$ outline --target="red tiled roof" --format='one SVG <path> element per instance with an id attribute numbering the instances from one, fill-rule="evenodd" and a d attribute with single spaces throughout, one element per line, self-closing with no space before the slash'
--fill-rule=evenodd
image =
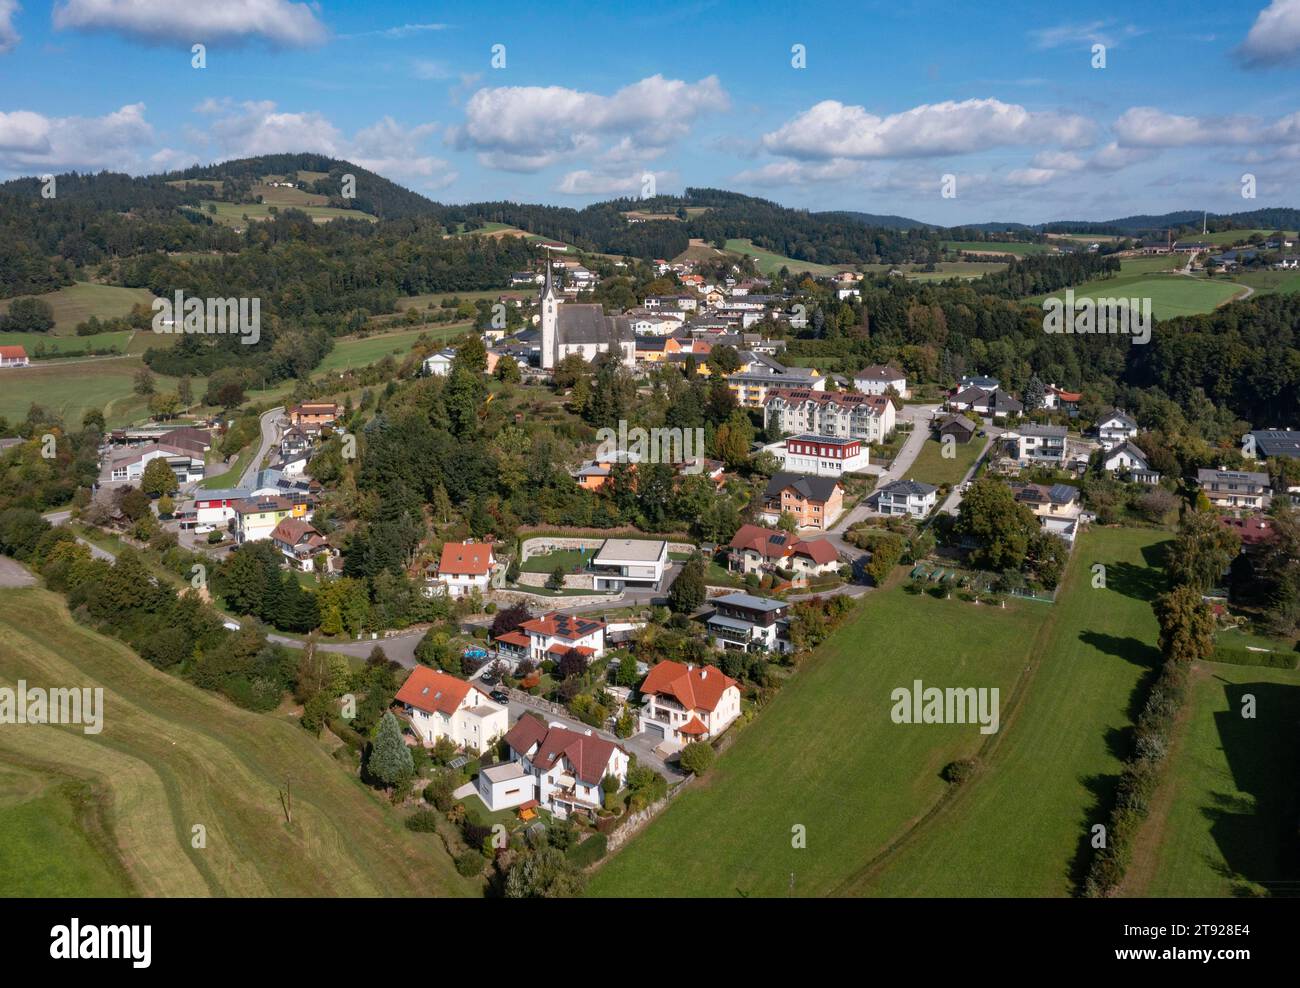
<path id="1" fill-rule="evenodd" d="M 512 631 L 499 636 L 495 640 L 499 643 L 503 642 L 510 645 L 526 648 L 530 646 L 531 640 L 527 635 L 519 631 Z"/>
<path id="2" fill-rule="evenodd" d="M 23 346 L 0 346 L 0 358 L 12 359 L 21 358 L 25 358 L 28 356 Z"/>
<path id="3" fill-rule="evenodd" d="M 708 729 L 697 716 L 693 716 L 689 721 L 678 729 L 679 733 L 689 735 L 702 735 L 708 733 Z"/>
<path id="4" fill-rule="evenodd" d="M 563 758 L 569 762 L 576 778 L 589 785 L 598 785 L 605 775 L 611 758 L 618 746 L 593 734 L 585 734 L 559 727 L 550 727 L 533 717 L 524 715 L 506 735 L 505 740 L 513 750 L 528 757 L 533 764 L 543 771 L 549 771 Z M 533 755 L 527 754 L 535 745 L 538 749 Z"/>
<path id="5" fill-rule="evenodd" d="M 702 666 L 692 669 L 681 663 L 670 661 L 662 661 L 653 667 L 640 688 L 641 693 L 647 695 L 667 694 L 673 696 L 688 710 L 715 710 L 725 690 L 738 684 L 715 667 Z"/>
<path id="6" fill-rule="evenodd" d="M 438 569 L 438 574 L 466 575 L 479 576 L 489 573 L 492 557 L 492 550 L 490 546 L 478 543 L 473 544 L 447 543 L 443 548 Z"/>
<path id="7" fill-rule="evenodd" d="M 271 539 L 291 545 L 296 545 L 305 537 L 315 536 L 320 537 L 319 531 L 310 523 L 300 519 L 286 518 L 279 522 L 271 534 Z"/>
<path id="8" fill-rule="evenodd" d="M 791 547 L 791 555 L 805 555 L 817 564 L 821 565 L 838 560 L 838 554 L 834 547 L 826 539 L 803 540 Z"/>
<path id="9" fill-rule="evenodd" d="M 557 611 L 525 622 L 520 626 L 523 631 L 552 637 L 576 640 L 604 627 L 604 621 L 585 619 L 577 616 L 565 614 Z"/>
<path id="10" fill-rule="evenodd" d="M 477 689 L 466 682 L 450 675 L 420 665 L 413 670 L 396 694 L 396 700 L 426 712 L 454 713 L 471 689 Z"/>

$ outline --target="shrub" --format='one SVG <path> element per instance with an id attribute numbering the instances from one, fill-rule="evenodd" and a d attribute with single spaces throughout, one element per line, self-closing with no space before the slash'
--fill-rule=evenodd
<path id="1" fill-rule="evenodd" d="M 970 780 L 978 769 L 978 762 L 974 759 L 958 759 L 947 764 L 942 771 L 941 776 L 945 781 L 954 786 L 959 786 Z"/>
<path id="2" fill-rule="evenodd" d="M 422 808 L 417 810 L 404 822 L 407 829 L 415 832 L 432 833 L 437 831 L 438 823 L 438 817 L 434 812 Z"/>
<path id="3" fill-rule="evenodd" d="M 1271 652 L 1256 652 L 1244 647 L 1218 644 L 1210 657 L 1211 661 L 1231 664 L 1286 669 L 1296 669 L 1300 653 L 1275 651 Z"/>
<path id="4" fill-rule="evenodd" d="M 703 775 L 710 767 L 714 758 L 714 750 L 707 742 L 697 741 L 684 746 L 679 756 L 679 762 L 682 769 L 695 775 Z"/>
<path id="5" fill-rule="evenodd" d="M 455 859 L 456 872 L 465 877 L 472 877 L 481 873 L 484 865 L 484 858 L 479 851 L 471 849 L 461 853 Z"/>

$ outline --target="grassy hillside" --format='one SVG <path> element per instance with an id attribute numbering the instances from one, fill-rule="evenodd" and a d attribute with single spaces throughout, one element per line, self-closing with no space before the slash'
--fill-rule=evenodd
<path id="1" fill-rule="evenodd" d="M 728 239 L 726 243 L 726 249 L 731 252 L 752 257 L 758 270 L 764 274 L 772 274 L 785 267 L 794 272 L 806 271 L 816 276 L 824 276 L 833 274 L 845 269 L 844 265 L 835 266 L 802 261 L 776 254 L 757 247 L 748 239 Z"/>
<path id="2" fill-rule="evenodd" d="M 72 336 L 78 346 L 84 346 L 88 340 L 97 340 L 99 337 L 75 338 L 75 326 L 93 315 L 101 319 L 126 316 L 137 302 L 148 306 L 154 298 L 148 289 L 127 288 L 84 282 L 78 282 L 72 285 L 37 297 L 51 305 L 55 322 L 53 335 Z M 0 313 L 7 312 L 14 299 L 0 300 Z M 36 336 L 48 334 L 28 334 Z"/>
<path id="3" fill-rule="evenodd" d="M 1216 280 L 1172 274 L 1162 275 L 1138 271 L 1131 274 L 1122 273 L 1112 278 L 1095 280 L 1074 288 L 1075 301 L 1087 298 L 1150 298 L 1153 316 L 1158 319 L 1166 319 L 1178 316 L 1206 313 L 1244 293 L 1245 287 L 1226 280 Z M 1065 290 L 1053 293 L 1051 297 L 1065 298 Z M 1047 296 L 1037 296 L 1027 301 L 1039 303 Z"/>
<path id="4" fill-rule="evenodd" d="M 27 895 L 92 894 L 279 896 L 472 895 L 476 886 L 459 878 L 437 839 L 402 829 L 395 812 L 328 755 L 324 746 L 287 719 L 250 713 L 152 668 L 124 646 L 73 624 L 59 596 L 33 588 L 4 591 L 5 608 L 0 609 L 0 682 L 105 687 L 104 732 L 86 736 L 79 727 L 15 726 L 0 732 L 0 838 L 3 891 Z M 293 823 L 286 823 L 278 794 L 289 779 L 293 788 Z M 206 829 L 206 848 L 192 847 L 195 825 Z"/>

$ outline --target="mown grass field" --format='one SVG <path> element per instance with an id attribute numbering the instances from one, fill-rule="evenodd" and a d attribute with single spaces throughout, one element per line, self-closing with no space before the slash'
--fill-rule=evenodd
<path id="1" fill-rule="evenodd" d="M 282 716 L 249 713 L 151 667 L 123 645 L 74 625 L 59 596 L 40 589 L 6 590 L 0 614 L 0 682 L 12 687 L 21 677 L 31 685 L 102 686 L 105 691 L 104 730 L 96 736 L 70 726 L 11 726 L 0 733 L 0 852 L 3 891 L 20 895 L 121 894 L 188 896 L 433 896 L 477 893 L 475 885 L 457 876 L 438 839 L 405 831 L 396 813 L 327 754 L 324 745 Z M 287 824 L 278 793 L 292 779 L 292 822 Z M 206 847 L 192 847 L 195 825 L 206 829 Z M 66 779 L 81 787 L 84 799 L 57 788 Z"/>
<path id="2" fill-rule="evenodd" d="M 1055 248 L 1046 244 L 1029 242 L 997 241 L 946 241 L 941 245 L 948 250 L 981 253 L 1009 254 L 1019 257 L 1051 252 L 1055 252 Z"/>
<path id="3" fill-rule="evenodd" d="M 1106 819 L 1122 760 L 1128 755 L 1132 723 L 1145 697 L 1145 686 L 1159 662 L 1151 600 L 1164 588 L 1162 571 L 1155 566 L 1167 534 L 1151 530 L 1095 529 L 1082 533 L 1045 634 L 1032 649 L 1035 668 L 1009 722 L 1004 699 L 1003 726 L 981 772 L 886 861 L 845 881 L 838 892 L 887 896 L 1063 896 L 1071 894 L 1087 863 L 1087 828 Z M 1105 565 L 1106 588 L 1093 589 L 1092 566 Z"/>
<path id="4" fill-rule="evenodd" d="M 953 447 L 955 455 L 950 459 L 943 457 L 943 445 L 940 440 L 932 438 L 926 440 L 911 467 L 907 472 L 905 479 L 936 485 L 954 485 L 961 481 L 976 461 L 988 441 L 974 436 L 968 444 L 956 443 Z"/>
<path id="5" fill-rule="evenodd" d="M 291 203 L 277 204 L 273 202 L 253 203 L 234 203 L 212 200 L 201 200 L 202 211 L 224 225 L 241 228 L 251 221 L 255 222 L 269 219 L 273 214 L 271 210 L 297 209 L 309 215 L 314 222 L 321 223 L 337 218 L 348 218 L 375 221 L 377 217 L 359 210 L 351 210 L 319 205 L 299 205 Z M 282 192 L 299 192 L 302 190 L 275 190 Z"/>
<path id="6" fill-rule="evenodd" d="M 1178 897 L 1294 894 L 1300 886 L 1300 870 L 1294 832 L 1298 800 L 1297 771 L 1300 767 L 1300 671 L 1205 663 L 1195 667 L 1188 696 L 1188 713 L 1177 734 L 1168 762 L 1166 791 L 1155 798 L 1156 813 L 1141 834 L 1124 892 L 1132 896 Z M 1255 696 L 1256 716 L 1252 720 L 1242 716 L 1245 695 Z"/>
<path id="7" fill-rule="evenodd" d="M 69 358 L 44 362 L 22 369 L 6 369 L 0 373 L 0 415 L 14 421 L 25 417 L 31 404 L 36 403 L 58 414 L 70 428 L 79 427 L 83 414 L 91 408 L 103 411 L 108 426 L 126 425 L 148 414 L 146 398 L 133 394 L 133 377 L 143 364 L 139 357 L 133 356 L 90 358 Z M 176 379 L 158 375 L 156 379 L 157 391 L 174 391 L 177 384 Z M 196 379 L 193 386 L 196 394 L 202 395 L 203 382 Z"/>
<path id="8" fill-rule="evenodd" d="M 1087 282 L 1073 289 L 1076 302 L 1085 298 L 1151 298 L 1153 316 L 1158 319 L 1166 319 L 1178 316 L 1207 313 L 1244 292 L 1243 286 L 1224 280 L 1214 280 L 1171 274 L 1167 275 L 1135 273 Z M 1047 296 L 1036 296 L 1026 301 L 1039 304 L 1047 297 L 1065 299 L 1065 289 Z"/>
<path id="9" fill-rule="evenodd" d="M 1005 701 L 1050 610 L 1043 603 L 1015 602 L 1003 609 L 909 594 L 898 586 L 870 593 L 842 627 L 798 669 L 773 702 L 748 725 L 701 782 L 696 783 L 594 875 L 589 893 L 598 896 L 815 896 L 828 894 L 917 822 L 940 799 L 946 787 L 939 773 L 950 760 L 973 755 L 985 740 L 977 725 L 900 725 L 891 721 L 891 691 L 920 679 L 927 685 L 997 687 Z M 807 848 L 792 848 L 792 827 L 806 826 Z"/>
<path id="10" fill-rule="evenodd" d="M 127 315 L 135 304 L 150 305 L 154 297 L 149 290 L 128 288 L 84 282 L 78 282 L 70 286 L 38 296 L 26 296 L 39 298 L 50 305 L 56 323 L 50 334 L 29 334 L 33 336 L 69 336 L 80 346 L 99 337 L 75 337 L 76 326 L 93 315 L 102 320 Z M 0 300 L 0 313 L 7 312 L 14 299 Z"/>
<path id="11" fill-rule="evenodd" d="M 1244 244 L 1253 235 L 1257 234 L 1266 238 L 1278 231 L 1263 229 L 1245 229 L 1214 232 L 1205 234 L 1195 233 L 1178 238 L 1181 242 L 1195 243 L 1202 242 L 1214 244 L 1220 246 L 1228 246 L 1238 244 Z"/>
<path id="12" fill-rule="evenodd" d="M 805 271 L 817 276 L 827 276 L 852 267 L 852 265 L 830 265 L 801 261 L 764 250 L 755 246 L 749 238 L 726 240 L 726 250 L 735 253 L 752 257 L 758 270 L 764 274 L 774 274 L 784 266 L 793 272 Z"/>
<path id="13" fill-rule="evenodd" d="M 1290 270 L 1263 270 L 1261 271 L 1245 271 L 1235 272 L 1232 276 L 1232 281 L 1244 285 L 1248 285 L 1260 294 L 1300 292 L 1300 271 Z"/>

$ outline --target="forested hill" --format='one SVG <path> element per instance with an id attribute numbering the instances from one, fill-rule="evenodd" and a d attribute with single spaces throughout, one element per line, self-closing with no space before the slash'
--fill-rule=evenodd
<path id="1" fill-rule="evenodd" d="M 1288 207 L 1268 207 L 1231 214 L 1204 213 L 1199 210 L 1186 210 L 1160 214 L 1143 214 L 1102 221 L 1059 221 L 1043 224 L 1034 228 L 1046 232 L 1071 232 L 1133 236 L 1182 228 L 1200 232 L 1203 219 L 1211 232 L 1233 229 L 1249 230 L 1253 229 L 1291 231 L 1300 230 L 1300 209 Z"/>

